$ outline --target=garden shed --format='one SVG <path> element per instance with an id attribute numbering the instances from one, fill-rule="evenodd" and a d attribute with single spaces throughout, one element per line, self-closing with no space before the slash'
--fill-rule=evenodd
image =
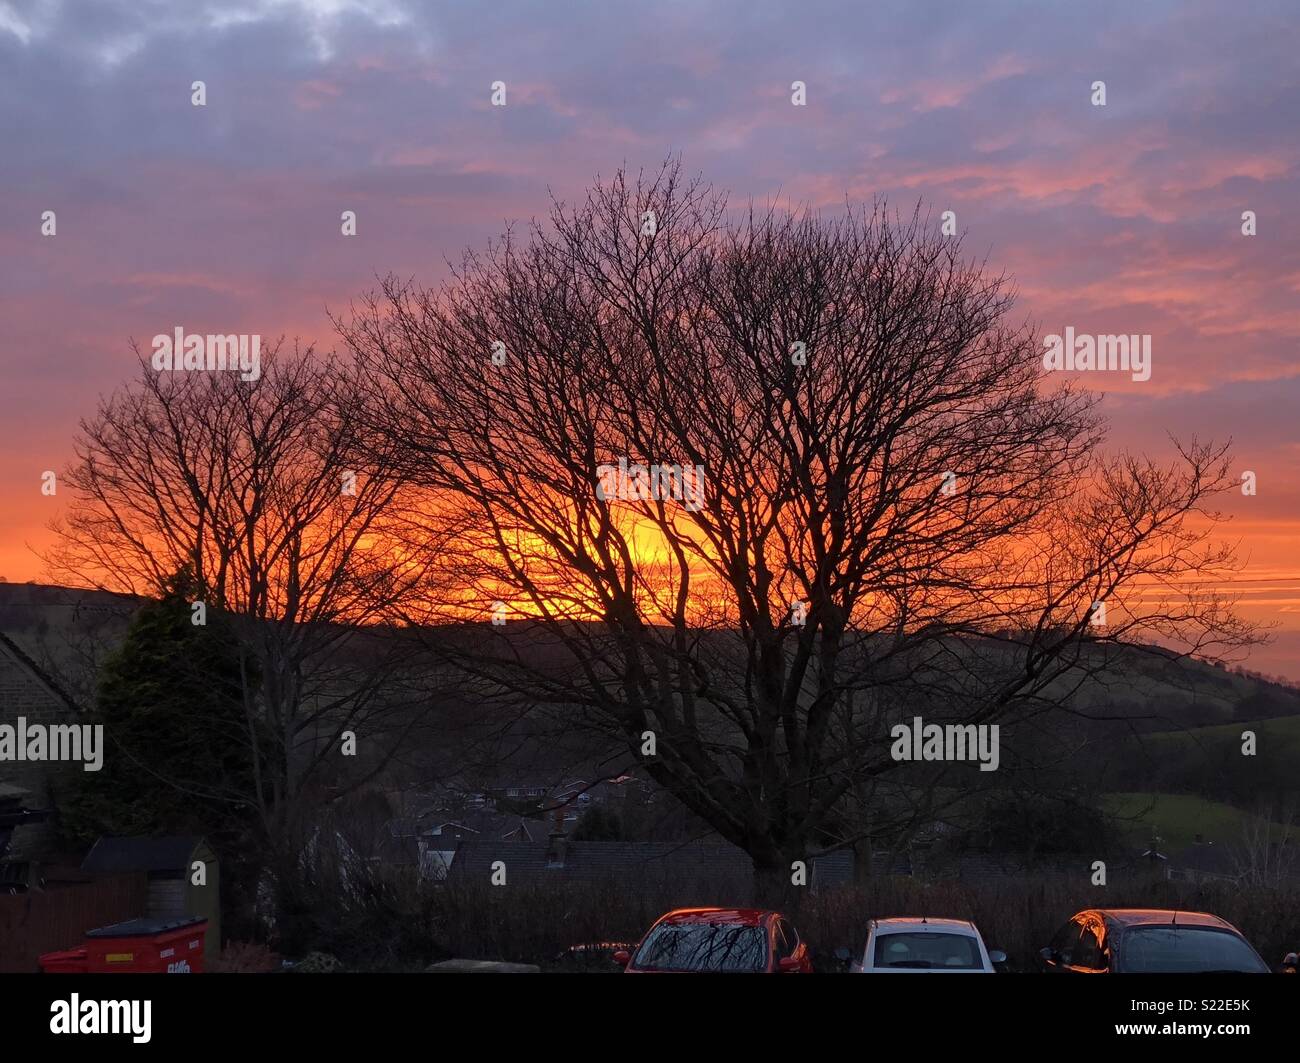
<path id="1" fill-rule="evenodd" d="M 122 837 L 104 837 L 98 839 L 82 863 L 82 870 L 91 874 L 145 873 L 148 881 L 147 907 L 141 916 L 155 920 L 172 920 L 184 917 L 206 918 L 205 959 L 210 962 L 216 958 L 220 948 L 219 867 L 216 854 L 202 836 Z"/>

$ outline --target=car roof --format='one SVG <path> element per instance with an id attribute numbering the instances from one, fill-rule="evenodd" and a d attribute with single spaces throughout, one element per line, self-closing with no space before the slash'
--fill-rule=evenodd
<path id="1" fill-rule="evenodd" d="M 727 908 L 704 907 L 700 908 L 687 908 L 672 910 L 661 917 L 658 923 L 683 924 L 697 923 L 714 924 L 730 924 L 754 926 L 763 925 L 768 918 L 777 914 L 769 910 L 744 908 Z"/>
<path id="2" fill-rule="evenodd" d="M 1232 925 L 1214 914 L 1184 910 L 1164 909 L 1132 908 L 1134 909 L 1103 909 L 1089 910 L 1110 922 L 1129 927 L 1148 925 L 1165 925 L 1194 926 L 1233 930 Z"/>
<path id="3" fill-rule="evenodd" d="M 977 932 L 974 924 L 967 920 L 924 917 L 896 917 L 872 920 L 871 925 L 879 932 L 939 932 L 943 933 L 962 932 L 970 934 Z"/>

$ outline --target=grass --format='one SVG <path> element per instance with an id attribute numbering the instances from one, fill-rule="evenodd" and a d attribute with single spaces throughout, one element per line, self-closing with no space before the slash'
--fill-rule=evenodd
<path id="1" fill-rule="evenodd" d="M 1230 751 L 1239 756 L 1242 745 L 1242 732 L 1249 730 L 1255 732 L 1257 756 L 1293 760 L 1300 755 L 1300 715 L 1265 720 L 1199 727 L 1185 731 L 1173 731 L 1147 735 L 1143 741 L 1154 751 L 1163 749 L 1172 755 L 1183 755 L 1198 750 L 1215 753 Z"/>
<path id="2" fill-rule="evenodd" d="M 1237 843 L 1242 840 L 1245 823 L 1250 817 L 1248 813 L 1227 804 L 1190 795 L 1137 792 L 1105 794 L 1103 805 L 1106 811 L 1123 821 L 1121 825 L 1134 844 L 1145 844 L 1150 840 L 1153 828 L 1160 840 L 1160 849 L 1167 854 L 1176 852 L 1195 842 L 1198 834 L 1205 841 L 1220 843 Z"/>
<path id="3" fill-rule="evenodd" d="M 1141 811 L 1143 803 L 1128 796 L 1136 792 L 1158 800 L 1158 808 L 1144 816 L 1147 833 L 1154 822 L 1170 846 L 1189 843 L 1197 832 L 1216 841 L 1240 841 L 1242 819 L 1260 811 L 1278 819 L 1279 810 L 1292 806 L 1298 794 L 1294 766 L 1300 758 L 1300 717 L 1284 717 L 1144 735 L 1110 757 L 1108 774 L 1115 804 L 1107 808 L 1133 814 Z M 1247 755 L 1246 731 L 1254 734 L 1254 749 Z M 1172 795 L 1198 795 L 1178 799 Z M 1247 810 L 1232 815 L 1231 809 Z"/>

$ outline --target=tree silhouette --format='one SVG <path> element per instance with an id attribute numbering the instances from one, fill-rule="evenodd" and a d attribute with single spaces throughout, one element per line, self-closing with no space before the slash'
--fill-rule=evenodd
<path id="1" fill-rule="evenodd" d="M 618 173 L 575 208 L 556 203 L 548 224 L 470 255 L 442 288 L 428 291 L 390 278 L 338 326 L 368 381 L 375 446 L 425 497 L 406 528 L 406 548 L 429 569 L 423 607 L 402 612 L 413 624 L 460 623 L 436 648 L 492 694 L 521 700 L 561 729 L 588 727 L 621 743 L 628 757 L 777 880 L 811 852 L 897 831 L 934 815 L 945 799 L 942 775 L 973 781 L 972 765 L 905 766 L 890 758 L 889 726 L 913 716 L 978 726 L 1062 709 L 1081 674 L 1104 668 L 1113 644 L 1158 638 L 1204 656 L 1251 637 L 1204 583 L 1231 563 L 1231 553 L 1210 544 L 1207 500 L 1230 485 L 1224 448 L 1177 442 L 1168 462 L 1106 451 L 1096 397 L 1045 375 L 1032 328 L 1011 323 L 1012 289 L 916 213 L 898 218 L 881 205 L 832 217 L 751 207 L 738 211 L 671 162 L 652 175 Z M 697 505 L 674 467 L 703 470 L 702 505 Z M 1096 626 L 1096 602 L 1106 603 L 1106 627 Z"/>
<path id="2" fill-rule="evenodd" d="M 360 393 L 344 367 L 306 351 L 283 351 L 278 344 L 263 352 L 261 380 L 243 382 L 236 373 L 157 373 L 143 356 L 139 380 L 107 399 L 81 427 L 74 462 L 61 478 L 72 499 L 47 560 L 53 572 L 109 589 L 148 593 L 179 571 L 188 574 L 185 593 L 201 594 L 209 614 L 223 623 L 187 629 L 183 660 L 156 662 L 187 670 L 197 687 L 225 699 L 228 653 L 239 654 L 243 685 L 237 691 L 249 773 L 229 776 L 223 798 L 253 810 L 258 858 L 273 869 L 273 881 L 288 893 L 319 806 L 362 787 L 383 770 L 400 750 L 433 686 L 424 675 L 413 686 L 412 645 L 379 624 L 399 597 L 418 585 L 419 566 L 399 553 L 400 541 L 384 529 L 400 515 L 402 483 L 361 433 Z M 224 726 L 226 701 L 197 700 L 185 711 L 182 696 L 175 711 L 216 714 L 210 726 Z M 156 622 L 188 624 L 189 604 L 176 602 L 174 586 Z M 145 763 L 165 775 L 168 751 L 160 744 Z M 341 756 L 345 733 L 357 736 L 359 756 Z M 165 654 L 161 647 L 140 645 L 135 659 Z"/>

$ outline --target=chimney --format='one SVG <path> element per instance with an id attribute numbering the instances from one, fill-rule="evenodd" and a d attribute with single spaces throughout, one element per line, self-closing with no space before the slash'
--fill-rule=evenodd
<path id="1" fill-rule="evenodd" d="M 546 857 L 548 869 L 564 869 L 567 853 L 567 838 L 563 830 L 564 816 L 563 807 L 555 810 L 555 820 L 553 829 L 549 836 Z"/>

